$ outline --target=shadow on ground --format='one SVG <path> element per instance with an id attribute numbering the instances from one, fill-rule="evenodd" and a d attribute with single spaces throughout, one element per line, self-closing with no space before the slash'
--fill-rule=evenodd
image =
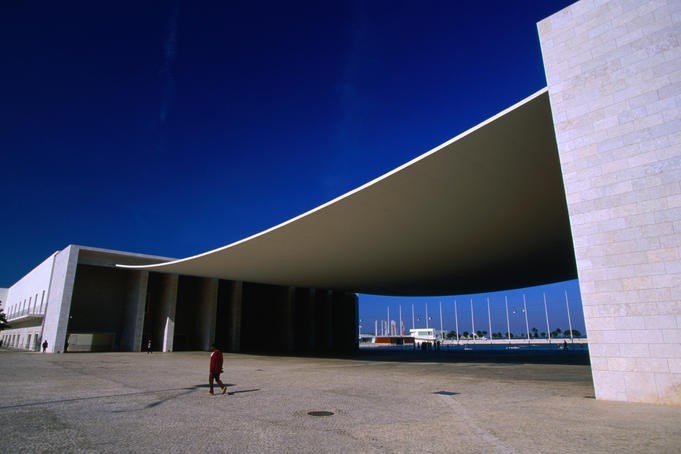
<path id="1" fill-rule="evenodd" d="M 245 352 L 254 356 L 316 358 L 324 358 L 340 360 L 348 360 L 415 363 L 421 362 L 436 363 L 491 363 L 526 364 L 590 365 L 589 351 L 585 349 L 565 351 L 561 350 L 535 350 L 531 349 L 497 350 L 465 350 L 461 349 L 455 350 L 444 349 L 439 351 L 424 351 L 401 348 L 379 347 L 360 348 L 359 353 L 333 356 L 322 354 L 285 354 L 274 352 L 269 353 Z"/>
<path id="2" fill-rule="evenodd" d="M 380 349 L 360 349 L 359 353 L 351 359 L 370 361 L 403 362 L 421 362 L 470 363 L 504 363 L 527 364 L 549 364 L 590 365 L 589 353 L 585 350 L 566 351 L 558 350 L 554 351 L 540 350 L 459 350 L 421 351 Z"/>

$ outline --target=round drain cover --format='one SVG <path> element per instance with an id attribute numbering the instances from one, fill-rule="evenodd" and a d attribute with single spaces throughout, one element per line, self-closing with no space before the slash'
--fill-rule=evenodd
<path id="1" fill-rule="evenodd" d="M 312 411 L 308 412 L 308 415 L 315 416 L 330 416 L 334 415 L 334 413 L 330 411 Z"/>

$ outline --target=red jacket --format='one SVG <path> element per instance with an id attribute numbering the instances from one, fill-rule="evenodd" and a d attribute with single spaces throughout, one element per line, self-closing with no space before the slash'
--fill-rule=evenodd
<path id="1" fill-rule="evenodd" d="M 223 362 L 223 356 L 221 351 L 216 350 L 211 354 L 210 363 L 210 372 L 215 374 L 219 374 L 222 372 Z"/>

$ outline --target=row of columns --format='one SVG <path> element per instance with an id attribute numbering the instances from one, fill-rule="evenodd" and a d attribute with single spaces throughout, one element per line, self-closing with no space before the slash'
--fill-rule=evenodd
<path id="1" fill-rule="evenodd" d="M 153 350 L 166 352 L 177 350 L 208 350 L 211 343 L 215 341 L 224 351 L 237 352 L 322 353 L 340 354 L 357 352 L 358 347 L 357 326 L 358 322 L 357 297 L 354 293 L 253 283 L 113 268 L 108 261 L 95 257 L 81 257 L 79 246 L 70 246 L 54 255 L 46 312 L 40 338 L 49 342 L 48 352 L 63 351 L 70 333 L 112 333 L 113 337 L 111 349 L 125 351 L 141 351 L 151 337 Z"/>
<path id="2" fill-rule="evenodd" d="M 144 338 L 145 314 L 152 318 L 146 322 L 147 332 L 154 340 L 154 348 L 172 352 L 177 347 L 193 350 L 208 350 L 211 343 L 215 342 L 226 351 L 234 352 L 249 351 L 292 353 L 351 353 L 357 350 L 357 296 L 352 293 L 248 283 L 207 278 L 189 278 L 171 274 L 150 276 L 148 272 L 136 271 L 131 273 L 126 304 L 126 321 L 121 341 L 121 349 L 128 351 L 138 351 L 147 344 Z M 183 345 L 175 346 L 178 324 L 182 325 Z M 183 319 L 178 321 L 178 298 L 183 299 L 179 304 L 185 305 Z"/>
<path id="3" fill-rule="evenodd" d="M 230 314 L 240 312 L 241 318 L 233 317 L 229 318 L 229 325 L 233 332 L 227 335 L 229 340 L 224 347 L 228 351 L 255 351 L 289 353 L 328 353 L 339 354 L 356 352 L 359 343 L 356 334 L 357 318 L 357 298 L 354 293 L 340 292 L 328 290 L 264 285 L 247 283 L 232 283 L 232 291 L 230 297 L 220 301 Z M 226 326 L 218 316 L 218 331 Z"/>

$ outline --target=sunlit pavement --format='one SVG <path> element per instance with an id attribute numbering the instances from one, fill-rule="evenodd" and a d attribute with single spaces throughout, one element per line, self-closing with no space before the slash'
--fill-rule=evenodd
<path id="1" fill-rule="evenodd" d="M 209 352 L 157 353 L 48 354 L 0 351 L 0 436 L 2 452 L 231 452 L 275 453 L 286 452 L 431 452 L 435 453 L 522 452 L 678 452 L 681 447 L 681 407 L 595 401 L 589 366 L 564 358 L 563 364 L 531 363 L 519 359 L 499 362 L 504 357 L 459 358 L 434 352 L 368 353 L 354 359 L 301 358 L 225 354 L 225 383 L 229 383 L 229 395 L 209 395 L 207 385 Z"/>

